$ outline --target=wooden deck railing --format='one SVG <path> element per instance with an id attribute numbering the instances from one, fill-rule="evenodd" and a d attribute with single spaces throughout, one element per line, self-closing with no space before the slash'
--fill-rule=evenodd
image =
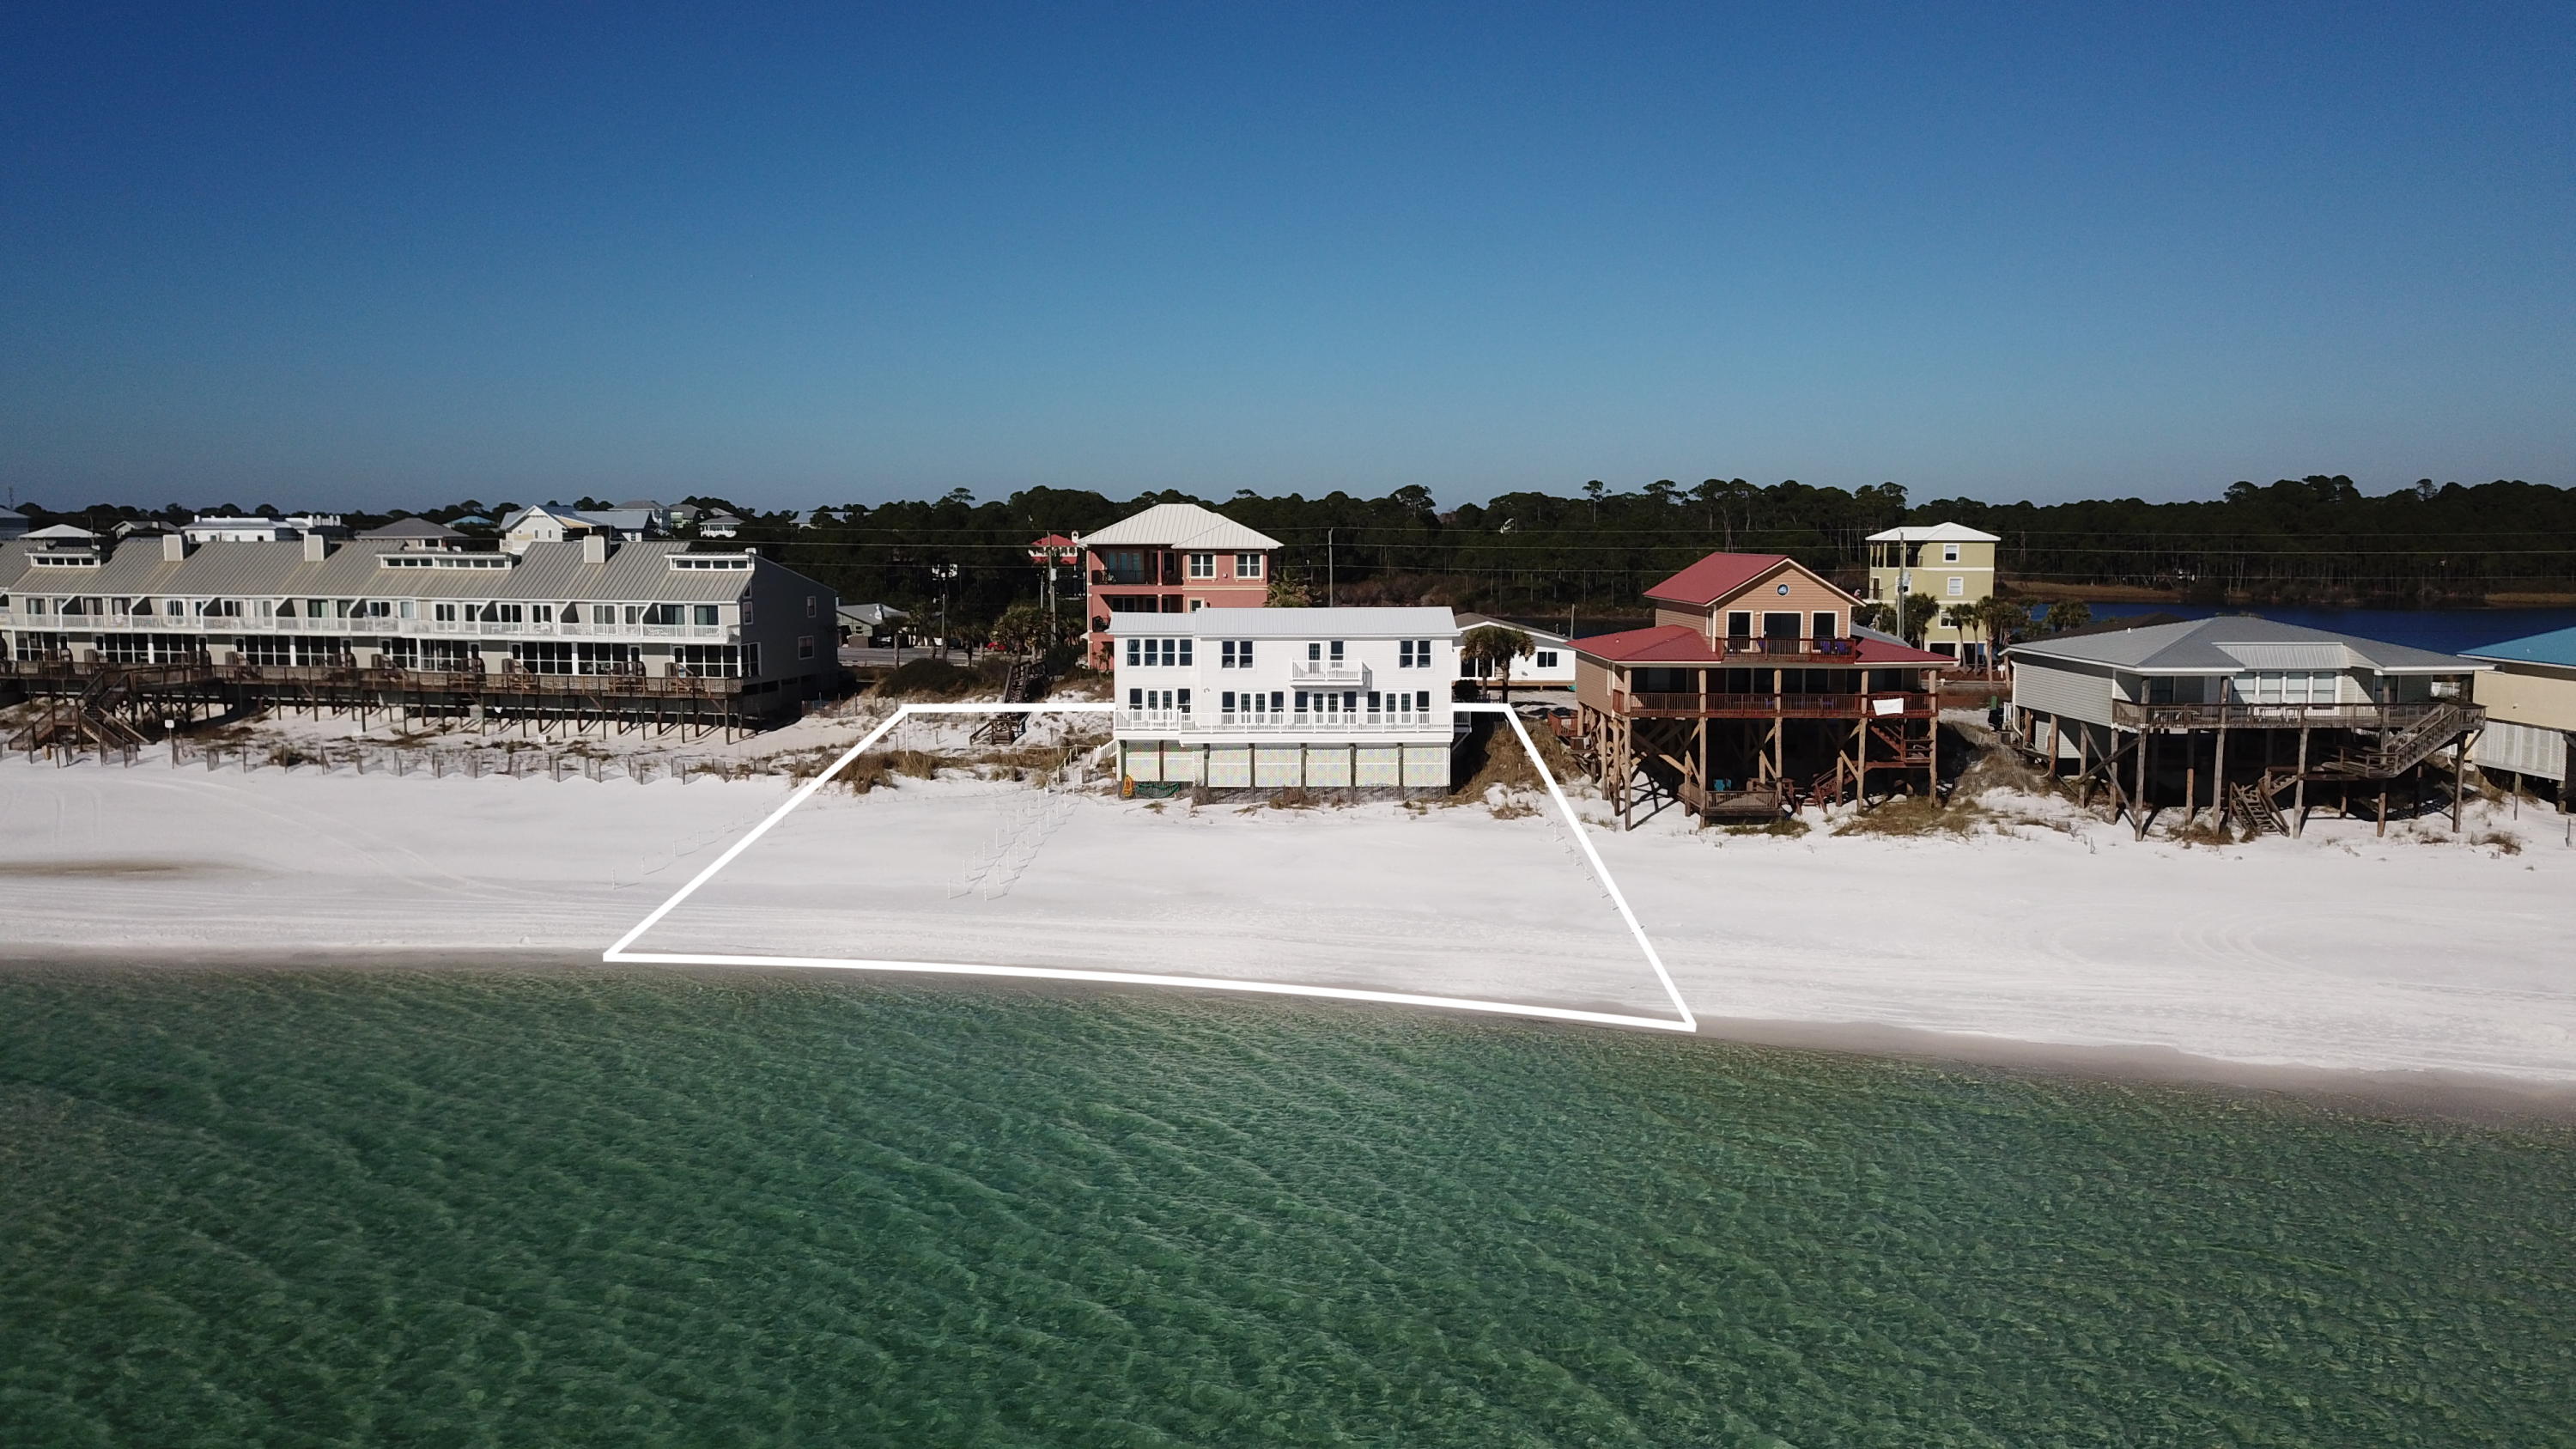
<path id="1" fill-rule="evenodd" d="M 1927 717 L 1937 712 L 1931 695 L 1918 692 L 1889 693 L 1779 694 L 1614 691 L 1611 696 L 1611 712 L 1625 715 L 1726 718 L 1767 718 L 1775 715 L 1800 718 Z M 1898 710 L 1882 711 L 1881 701 L 1898 701 Z"/>
<path id="2" fill-rule="evenodd" d="M 2410 728 L 2442 710 L 2475 708 L 2447 699 L 2421 702 L 2313 704 L 2273 703 L 2179 703 L 2153 704 L 2113 701 L 2112 722 L 2119 727 L 2167 729 L 2237 728 L 2333 728 L 2384 731 Z"/>

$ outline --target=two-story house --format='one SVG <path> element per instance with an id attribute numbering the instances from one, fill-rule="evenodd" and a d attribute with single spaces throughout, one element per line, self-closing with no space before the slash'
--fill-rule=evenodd
<path id="1" fill-rule="evenodd" d="M 1945 611 L 1954 606 L 1976 604 L 1994 595 L 1998 536 L 1954 523 L 1895 527 L 1869 536 L 1867 599 L 1893 605 L 1911 593 L 1929 596 Z M 1987 647 L 1980 632 L 1948 624 L 1937 614 L 1925 632 L 1924 645 L 1934 652 L 1965 662 L 1980 662 Z"/>
<path id="2" fill-rule="evenodd" d="M 667 716 L 671 700 L 698 700 L 730 723 L 778 714 L 821 692 L 837 671 L 835 599 L 829 589 L 752 552 L 691 552 L 679 542 L 616 543 L 596 529 L 569 541 L 531 542 L 516 554 L 394 538 L 336 544 L 316 533 L 294 540 L 191 543 L 181 533 L 131 541 L 108 552 L 94 541 L 21 541 L 0 547 L 0 629 L 14 674 L 33 689 L 62 688 L 107 665 L 172 666 L 233 702 L 257 704 L 288 696 L 320 706 L 423 707 L 422 696 L 547 722 L 570 712 Z"/>
<path id="3" fill-rule="evenodd" d="M 1459 631 L 1450 611 L 1442 608 L 1243 608 L 1150 615 L 1129 612 L 1111 616 L 1116 698 L 1115 733 L 1123 780 L 1227 788 L 1449 788 L 1459 736 L 1452 699 Z"/>
<path id="4" fill-rule="evenodd" d="M 1859 600 L 1785 555 L 1717 553 L 1651 587 L 1654 626 L 1573 640 L 1580 746 L 1624 823 L 1661 801 L 1677 801 L 1703 818 L 1772 813 L 1798 801 L 1848 799 L 1910 787 L 1929 793 L 1937 783 L 1934 738 L 1937 674 L 1952 661 L 1851 622 Z"/>
<path id="5" fill-rule="evenodd" d="M 1128 613 L 1182 614 L 1205 608 L 1255 608 L 1265 606 L 1278 541 L 1196 504 L 1165 502 L 1073 541 L 1085 553 L 1087 653 L 1094 668 L 1108 668 L 1113 620 Z"/>
<path id="6" fill-rule="evenodd" d="M 2464 652 L 2469 659 L 2495 667 L 2474 679 L 2474 700 L 2488 712 L 2485 731 L 2478 739 L 2474 757 L 2481 769 L 2548 781 L 2554 786 L 2562 813 L 2570 810 L 2571 743 L 2576 743 L 2576 627 L 2496 643 Z"/>

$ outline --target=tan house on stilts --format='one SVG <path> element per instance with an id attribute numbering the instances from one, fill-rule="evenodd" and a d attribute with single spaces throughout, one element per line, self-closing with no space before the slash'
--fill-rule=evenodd
<path id="1" fill-rule="evenodd" d="M 1718 553 L 1647 590 L 1656 618 L 1651 627 L 1573 640 L 1579 713 L 1575 745 L 1625 824 L 1675 802 L 1703 819 L 1774 816 L 1799 805 L 1936 787 L 1937 674 L 1954 661 L 1852 623 L 1859 600 L 1785 555 Z"/>
<path id="2" fill-rule="evenodd" d="M 2086 795 L 2102 790 L 2142 837 L 2158 810 L 2179 804 L 2185 828 L 2205 809 L 2250 831 L 2297 834 L 2319 794 L 2348 814 L 2357 806 L 2374 811 L 2383 830 L 2393 795 L 2401 806 L 2418 806 L 2446 792 L 2455 829 L 2458 825 L 2464 762 L 2486 723 L 2486 710 L 2472 702 L 2471 679 L 2493 666 L 2451 655 L 2242 615 L 2028 640 L 2010 647 L 2015 732 L 2039 763 L 2083 782 Z"/>

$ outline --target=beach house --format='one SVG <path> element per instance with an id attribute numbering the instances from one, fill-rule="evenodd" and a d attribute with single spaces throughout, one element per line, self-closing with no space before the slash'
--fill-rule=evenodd
<path id="1" fill-rule="evenodd" d="M 2563 811 L 2569 807 L 2570 762 L 2576 743 L 2576 627 L 2506 641 L 2464 651 L 2464 657 L 2493 667 L 2475 677 L 2472 697 L 2487 713 L 2486 728 L 2478 737 L 2472 758 L 2482 771 L 2505 773 L 2551 784 Z"/>
<path id="2" fill-rule="evenodd" d="M 648 501 L 641 506 L 606 509 L 576 510 L 555 502 L 523 508 L 506 515 L 500 524 L 504 550 L 517 555 L 534 543 L 572 541 L 592 534 L 629 543 L 666 534 L 664 509 Z"/>
<path id="3" fill-rule="evenodd" d="M 1459 630 L 1450 610 L 1439 608 L 1261 608 L 1111 615 L 1116 708 L 1114 727 L 1122 779 L 1137 785 L 1199 785 L 1211 788 L 1447 789 L 1460 739 L 1452 698 Z"/>
<path id="4" fill-rule="evenodd" d="M 1108 668 L 1112 623 L 1122 613 L 1183 614 L 1205 608 L 1257 608 L 1267 604 L 1273 556 L 1280 542 L 1197 504 L 1163 503 L 1072 541 L 1084 552 L 1086 653 L 1095 668 Z"/>
<path id="5" fill-rule="evenodd" d="M 31 539 L 0 546 L 0 639 L 7 651 L 6 686 L 48 698 L 87 700 L 92 713 L 172 719 L 225 708 L 284 706 L 430 717 L 500 718 L 538 728 L 606 721 L 674 728 L 740 728 L 791 715 L 836 678 L 835 599 L 828 588 L 751 552 L 696 552 L 669 540 L 621 543 L 594 529 L 573 540 L 528 543 L 516 553 L 407 539 L 223 541 L 194 545 L 177 533 L 106 548 L 89 539 Z M 71 721 L 63 726 L 94 735 L 107 727 Z"/>
<path id="6" fill-rule="evenodd" d="M 2048 768 L 2104 790 L 2142 836 L 2157 809 L 2179 804 L 2187 825 L 2203 808 L 2249 829 L 2299 833 L 2315 785 L 2345 811 L 2366 804 L 2385 823 L 2393 790 L 2403 804 L 2419 806 L 2436 783 L 2432 769 L 2446 750 L 2453 819 L 2459 806 L 2459 761 L 2482 729 L 2486 712 L 2473 701 L 2470 680 L 2492 664 L 2242 614 L 2145 627 L 2049 636 L 2012 645 L 2012 716 L 2016 734 Z"/>
<path id="7" fill-rule="evenodd" d="M 1702 819 L 1772 816 L 1803 801 L 1854 799 L 1908 789 L 1931 793 L 1937 782 L 1935 735 L 1937 677 L 1953 660 L 1851 622 L 1860 601 L 1803 564 L 1777 554 L 1716 553 L 1646 590 L 1656 621 L 1652 626 L 1573 640 L 1578 708 L 1575 747 L 1625 824 L 1677 801 Z"/>
<path id="8" fill-rule="evenodd" d="M 1893 605 L 1912 593 L 1930 597 L 1946 612 L 1950 607 L 1976 604 L 1993 596 L 1996 580 L 1996 552 L 2000 537 L 1958 524 L 1902 525 L 1867 536 L 1867 599 Z M 1924 648 L 1967 663 L 1981 662 L 1986 646 L 1980 631 L 1949 624 L 1936 614 L 1924 633 Z"/>

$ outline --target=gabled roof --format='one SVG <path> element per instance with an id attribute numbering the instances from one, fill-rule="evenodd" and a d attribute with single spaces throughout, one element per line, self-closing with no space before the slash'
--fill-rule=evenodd
<path id="1" fill-rule="evenodd" d="M 354 542 L 330 550 L 320 561 L 306 557 L 302 541 L 219 541 L 200 544 L 179 559 L 168 559 L 159 540 L 131 540 L 79 581 L 80 592 L 132 596 L 394 598 L 398 597 L 554 601 L 702 602 L 728 601 L 740 595 L 756 573 L 795 572 L 756 555 L 745 569 L 673 568 L 669 558 L 690 552 L 684 541 L 654 540 L 613 545 L 603 563 L 585 562 L 579 540 L 535 542 L 521 555 L 479 554 L 497 567 L 383 567 L 381 556 L 451 558 L 445 551 L 404 548 L 402 540 Z M 28 565 L 29 549 L 19 541 L 0 546 L 0 593 L 64 591 L 56 570 Z"/>
<path id="2" fill-rule="evenodd" d="M 377 528 L 363 531 L 355 536 L 365 539 L 461 539 L 466 536 L 456 530 L 416 516 L 405 516 Z"/>
<path id="3" fill-rule="evenodd" d="M 1462 631 L 1488 626 L 1512 629 L 1529 636 L 1535 642 L 1563 645 L 1570 637 L 1561 632 L 1508 619 L 1471 612 L 1456 613 L 1456 622 Z"/>
<path id="4" fill-rule="evenodd" d="M 1786 567 L 1795 569 L 1837 594 L 1846 593 L 1821 575 L 1783 554 L 1713 553 L 1644 591 L 1647 598 L 1704 608 L 1739 593 Z"/>
<path id="5" fill-rule="evenodd" d="M 1186 503 L 1163 503 L 1080 538 L 1084 547 L 1155 547 L 1217 551 L 1277 549 L 1280 542 L 1199 505 Z"/>
<path id="6" fill-rule="evenodd" d="M 2576 668 L 2576 626 L 2522 637 L 2462 651 L 2466 658 L 2504 662 L 2534 663 Z"/>
<path id="7" fill-rule="evenodd" d="M 96 540 L 98 534 L 71 524 L 57 524 L 46 527 L 35 529 L 22 536 L 28 541 L 57 540 Z"/>
<path id="8" fill-rule="evenodd" d="M 2022 660 L 2062 659 L 2097 664 L 2140 673 L 2225 674 L 2245 669 L 2318 670 L 2362 669 L 2384 674 L 2463 673 L 2492 667 L 2457 656 L 2289 624 L 2250 615 L 2224 615 L 2208 619 L 2091 634 L 2049 636 L 2011 645 L 2006 656 Z"/>
<path id="9" fill-rule="evenodd" d="M 1576 639 L 1569 645 L 1576 653 L 1608 662 L 1635 665 L 1742 665 L 1761 656 L 1724 656 L 1701 630 L 1683 625 L 1662 625 Z M 1888 666 L 1956 665 L 1952 658 L 1916 648 L 1875 630 L 1857 629 L 1853 632 L 1854 650 L 1847 660 L 1851 665 Z M 1807 661 L 1783 662 L 1790 667 L 1807 667 Z"/>
<path id="10" fill-rule="evenodd" d="M 1868 535 L 1868 542 L 2001 542 L 1999 536 L 1954 523 L 1945 522 L 1931 525 L 1905 525 Z"/>

